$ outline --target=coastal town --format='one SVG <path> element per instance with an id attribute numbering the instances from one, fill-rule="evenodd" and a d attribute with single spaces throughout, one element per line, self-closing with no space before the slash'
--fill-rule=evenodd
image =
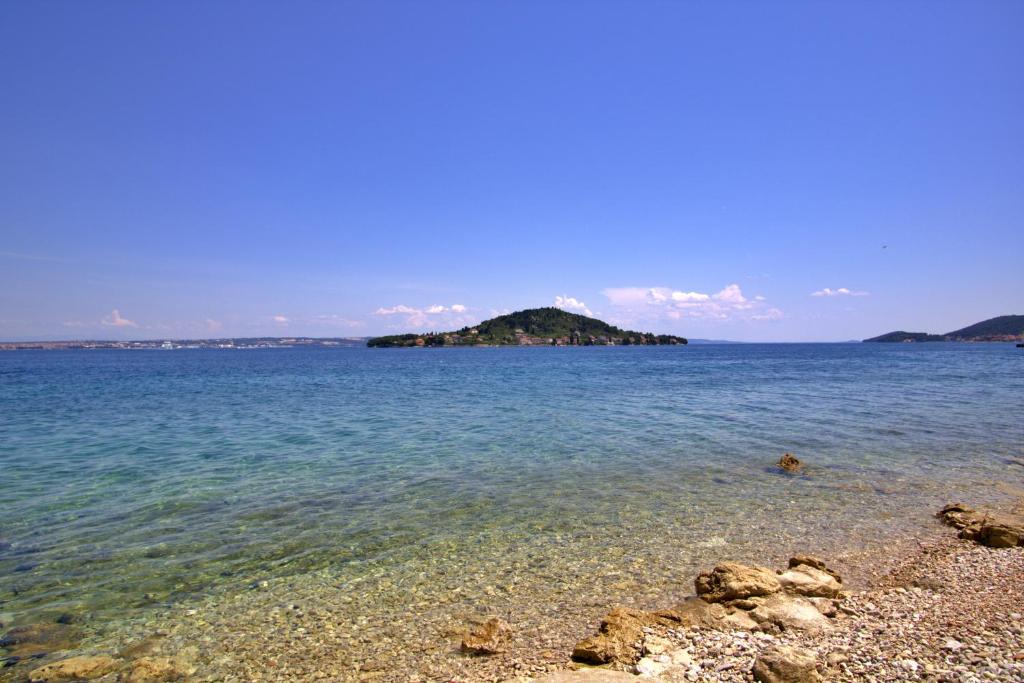
<path id="1" fill-rule="evenodd" d="M 143 340 L 125 341 L 103 340 L 35 341 L 13 342 L 0 342 L 0 351 L 31 350 L 168 350 L 191 349 L 271 349 L 275 348 L 316 347 L 330 348 L 363 346 L 367 339 L 360 337 L 329 338 L 295 337 L 258 337 L 254 338 L 227 338 L 184 340 Z"/>

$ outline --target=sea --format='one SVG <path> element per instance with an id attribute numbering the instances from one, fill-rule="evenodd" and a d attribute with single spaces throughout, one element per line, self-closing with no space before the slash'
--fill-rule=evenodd
<path id="1" fill-rule="evenodd" d="M 542 604 L 546 614 L 635 595 L 642 601 L 688 591 L 693 574 L 721 559 L 778 560 L 799 549 L 825 553 L 884 544 L 931 529 L 937 507 L 957 499 L 978 503 L 998 499 L 1024 480 L 1024 351 L 1004 343 L 848 344 L 714 344 L 656 347 L 366 349 L 350 348 L 15 351 L 0 354 L 0 623 L 7 627 L 70 616 L 95 634 L 208 602 L 211 596 L 240 596 L 276 581 L 303 581 L 331 592 L 357 591 L 358 621 L 370 630 L 379 621 L 448 619 L 456 612 Z M 774 465 L 788 451 L 806 463 L 805 474 L 787 475 Z"/>

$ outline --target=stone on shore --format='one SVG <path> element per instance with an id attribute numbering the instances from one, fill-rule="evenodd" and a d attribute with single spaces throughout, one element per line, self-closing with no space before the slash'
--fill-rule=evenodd
<path id="1" fill-rule="evenodd" d="M 835 598 L 841 593 L 842 585 L 830 574 L 811 566 L 801 564 L 779 574 L 778 579 L 785 591 L 807 597 L 814 597 Z"/>
<path id="2" fill-rule="evenodd" d="M 755 680 L 761 683 L 816 683 L 821 680 L 816 668 L 816 661 L 814 655 L 807 650 L 790 646 L 774 645 L 762 651 L 756 659 L 752 669 L 752 673 Z"/>
<path id="3" fill-rule="evenodd" d="M 579 662 L 597 665 L 612 663 L 635 664 L 640 657 L 640 647 L 644 628 L 656 624 L 671 621 L 655 614 L 633 609 L 620 607 L 612 610 L 601 622 L 598 633 L 577 643 L 572 652 L 572 660 Z"/>
<path id="4" fill-rule="evenodd" d="M 34 683 L 58 683 L 68 681 L 76 681 L 94 679 L 113 672 L 118 668 L 118 661 L 108 656 L 77 656 L 40 666 L 29 673 L 29 679 Z"/>
<path id="5" fill-rule="evenodd" d="M 786 472 L 795 474 L 801 472 L 804 467 L 803 463 L 797 458 L 790 453 L 787 452 L 782 456 L 778 462 L 778 466 Z"/>
<path id="6" fill-rule="evenodd" d="M 512 635 L 512 628 L 502 620 L 496 617 L 491 617 L 471 630 L 463 639 L 461 645 L 463 651 L 471 654 L 484 655 L 491 655 L 499 653 L 505 650 L 506 646 Z"/>
<path id="7" fill-rule="evenodd" d="M 773 594 L 782 590 L 782 586 L 773 571 L 762 567 L 752 567 L 732 562 L 726 562 L 716 566 L 711 572 L 703 572 L 696 577 L 695 586 L 698 596 L 708 602 L 723 602 Z"/>
<path id="8" fill-rule="evenodd" d="M 749 612 L 750 617 L 763 629 L 767 626 L 773 626 L 783 631 L 792 630 L 806 631 L 813 633 L 830 630 L 832 625 L 829 619 L 810 600 L 800 596 L 779 593 L 762 600 L 758 606 Z"/>
<path id="9" fill-rule="evenodd" d="M 842 578 L 838 573 L 827 566 L 824 561 L 809 555 L 797 555 L 790 558 L 787 566 L 792 569 L 804 565 L 808 566 L 830 574 L 837 582 L 842 583 Z"/>
<path id="10" fill-rule="evenodd" d="M 944 523 L 960 530 L 959 537 L 993 548 L 1009 548 L 1024 544 L 1024 514 L 978 511 L 961 503 L 954 503 L 943 507 L 938 514 Z"/>

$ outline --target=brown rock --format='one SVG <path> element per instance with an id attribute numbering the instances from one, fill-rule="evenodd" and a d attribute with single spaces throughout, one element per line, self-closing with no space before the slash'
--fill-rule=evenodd
<path id="1" fill-rule="evenodd" d="M 767 598 L 756 608 L 748 613 L 751 618 L 758 623 L 760 627 L 773 626 L 783 630 L 799 630 L 814 633 L 830 630 L 832 625 L 829 619 L 809 600 L 800 596 L 778 593 Z"/>
<path id="2" fill-rule="evenodd" d="M 726 562 L 716 566 L 711 572 L 703 572 L 696 577 L 695 586 L 698 596 L 708 602 L 722 602 L 772 594 L 780 591 L 782 587 L 777 577 L 771 570 L 760 567 L 753 567 L 731 562 Z"/>
<path id="3" fill-rule="evenodd" d="M 181 670 L 175 660 L 168 657 L 154 657 L 146 656 L 132 662 L 127 672 L 122 679 L 126 683 L 164 683 L 172 681 L 179 681 L 185 677 L 185 672 Z"/>
<path id="4" fill-rule="evenodd" d="M 78 681 L 98 678 L 116 670 L 118 666 L 118 661 L 108 656 L 77 656 L 51 663 L 37 668 L 30 672 L 29 679 L 34 683 L 59 683 L 65 681 Z"/>
<path id="5" fill-rule="evenodd" d="M 710 603 L 694 596 L 671 610 L 657 613 L 665 616 L 680 625 L 691 628 L 695 627 L 712 629 L 724 631 L 737 630 L 752 630 L 758 627 L 758 623 L 751 618 L 745 610 L 754 608 L 760 604 L 755 600 L 736 601 L 728 606 L 717 603 Z M 738 607 L 738 603 L 744 603 L 742 608 Z"/>
<path id="6" fill-rule="evenodd" d="M 821 680 L 816 670 L 816 663 L 814 655 L 806 650 L 787 646 L 775 645 L 767 648 L 760 653 L 755 661 L 752 671 L 754 679 L 762 683 L 816 683 Z"/>
<path id="7" fill-rule="evenodd" d="M 969 540 L 973 540 L 983 545 L 996 548 L 1006 548 L 1024 544 L 1024 515 L 1013 513 L 989 512 L 975 510 L 960 503 L 953 503 L 942 508 L 938 515 L 945 523 L 960 530 L 959 537 Z"/>
<path id="8" fill-rule="evenodd" d="M 508 624 L 496 617 L 490 617 L 486 621 L 472 629 L 463 639 L 461 645 L 463 651 L 471 654 L 484 655 L 492 655 L 503 651 L 512 634 L 512 629 Z"/>
<path id="9" fill-rule="evenodd" d="M 808 597 L 807 600 L 815 606 L 822 615 L 831 618 L 837 616 L 837 605 L 835 600 L 823 597 Z"/>
<path id="10" fill-rule="evenodd" d="M 838 582 L 842 584 L 842 578 L 838 573 L 830 568 L 821 560 L 812 556 L 806 555 L 797 555 L 789 559 L 788 568 L 795 568 L 801 565 L 809 566 L 829 574 Z"/>
<path id="11" fill-rule="evenodd" d="M 655 614 L 627 608 L 615 608 L 602 621 L 597 634 L 577 643 L 572 654 L 572 659 L 578 662 L 599 665 L 614 662 L 632 664 L 640 658 L 640 644 L 644 627 L 659 623 L 665 623 L 666 619 Z"/>
<path id="12" fill-rule="evenodd" d="M 976 542 L 986 546 L 996 548 L 1009 548 L 1024 544 L 1024 526 L 1007 521 L 993 521 L 983 523 L 976 536 Z"/>
<path id="13" fill-rule="evenodd" d="M 794 568 L 789 569 L 779 574 L 778 579 L 784 590 L 790 593 L 811 597 L 836 598 L 840 593 L 843 587 L 832 575 L 811 566 L 801 564 Z"/>
<path id="14" fill-rule="evenodd" d="M 49 623 L 36 623 L 10 629 L 0 640 L 0 648 L 5 648 L 9 656 L 29 657 L 72 648 L 76 646 L 79 634 L 75 628 L 63 624 Z"/>
<path id="15" fill-rule="evenodd" d="M 803 469 L 804 465 L 798 458 L 787 452 L 782 456 L 778 462 L 778 466 L 785 471 L 789 473 L 800 473 Z"/>

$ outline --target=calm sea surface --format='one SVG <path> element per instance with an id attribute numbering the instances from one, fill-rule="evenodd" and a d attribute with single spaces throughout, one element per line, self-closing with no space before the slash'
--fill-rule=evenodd
<path id="1" fill-rule="evenodd" d="M 612 578 L 635 568 L 637 581 L 659 561 L 695 566 L 722 554 L 753 555 L 764 539 L 826 547 L 830 538 L 875 538 L 914 530 L 944 501 L 993 495 L 992 483 L 1022 477 L 1012 459 L 1024 456 L 1024 351 L 1009 344 L 722 345 L 649 348 L 532 348 L 401 350 L 335 349 L 15 352 L 0 354 L 0 613 L 19 624 L 71 610 L 99 620 L 192 599 L 223 586 L 325 570 L 347 579 L 461 574 L 464 585 L 478 572 L 483 592 L 505 561 L 550 587 L 625 557 Z M 787 450 L 811 464 L 809 477 L 781 476 L 771 465 Z"/>

